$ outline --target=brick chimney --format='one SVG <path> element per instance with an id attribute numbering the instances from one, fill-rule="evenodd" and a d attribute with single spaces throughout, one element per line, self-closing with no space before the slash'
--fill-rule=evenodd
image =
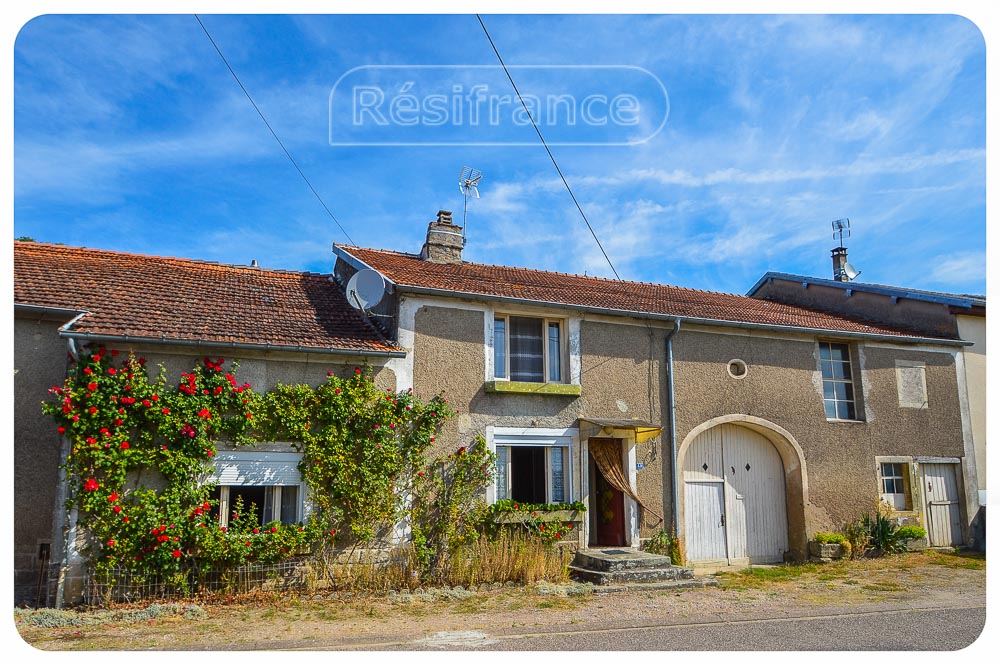
<path id="1" fill-rule="evenodd" d="M 455 225 L 452 220 L 452 212 L 443 210 L 438 210 L 437 219 L 429 223 L 426 240 L 421 252 L 420 257 L 425 260 L 438 263 L 461 263 L 463 244 L 462 227 Z"/>
<path id="2" fill-rule="evenodd" d="M 833 279 L 837 281 L 847 282 L 851 280 L 846 273 L 845 268 L 847 261 L 847 248 L 840 246 L 831 250 L 833 266 Z"/>

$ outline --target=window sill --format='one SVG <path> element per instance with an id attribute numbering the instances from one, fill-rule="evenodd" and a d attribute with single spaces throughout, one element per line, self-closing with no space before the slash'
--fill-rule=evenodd
<path id="1" fill-rule="evenodd" d="M 827 418 L 826 421 L 832 424 L 852 424 L 859 425 L 866 424 L 866 421 L 862 420 L 850 419 L 835 419 Z"/>
<path id="2" fill-rule="evenodd" d="M 513 381 L 493 380 L 486 382 L 484 388 L 487 393 L 537 394 L 542 395 L 569 396 L 579 396 L 583 393 L 581 385 L 569 384 Z"/>

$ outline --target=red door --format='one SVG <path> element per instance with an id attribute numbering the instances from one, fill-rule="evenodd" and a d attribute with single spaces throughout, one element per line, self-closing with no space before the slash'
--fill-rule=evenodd
<path id="1" fill-rule="evenodd" d="M 603 546 L 625 546 L 624 519 L 624 494 L 610 485 L 605 479 L 599 468 L 595 466 L 595 490 L 594 494 L 595 516 L 595 529 L 596 545 Z"/>

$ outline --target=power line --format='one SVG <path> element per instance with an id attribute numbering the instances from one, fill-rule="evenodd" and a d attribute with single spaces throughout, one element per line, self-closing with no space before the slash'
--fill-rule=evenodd
<path id="1" fill-rule="evenodd" d="M 276 133 L 246 88 L 243 84 L 202 21 L 198 15 L 193 14 L 220 57 L 241 89 L 293 166 L 327 213 L 345 235 L 352 245 L 356 244 L 313 186 Z"/>
<path id="2" fill-rule="evenodd" d="M 558 163 L 542 134 L 523 98 L 506 65 L 488 31 L 480 15 L 475 14 L 492 48 L 521 103 L 534 129 L 568 192 L 591 233 L 594 239 L 615 276 L 620 282 L 621 279 L 611 260 L 603 247 L 585 213 L 571 188 Z"/>

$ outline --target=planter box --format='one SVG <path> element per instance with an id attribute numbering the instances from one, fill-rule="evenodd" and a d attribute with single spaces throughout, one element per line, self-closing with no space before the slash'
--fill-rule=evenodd
<path id="1" fill-rule="evenodd" d="M 584 511 L 566 510 L 557 511 L 539 512 L 535 515 L 528 511 L 513 511 L 501 513 L 493 516 L 494 522 L 504 524 L 519 523 L 536 519 L 543 522 L 583 522 L 585 515 Z"/>
<path id="2" fill-rule="evenodd" d="M 923 550 L 929 548 L 929 541 L 927 537 L 922 538 L 916 538 L 904 539 L 905 546 L 905 550 L 910 552 Z"/>
<path id="3" fill-rule="evenodd" d="M 844 544 L 836 543 L 821 543 L 811 540 L 808 544 L 811 559 L 822 561 L 830 561 L 847 557 L 850 552 L 849 546 Z"/>

